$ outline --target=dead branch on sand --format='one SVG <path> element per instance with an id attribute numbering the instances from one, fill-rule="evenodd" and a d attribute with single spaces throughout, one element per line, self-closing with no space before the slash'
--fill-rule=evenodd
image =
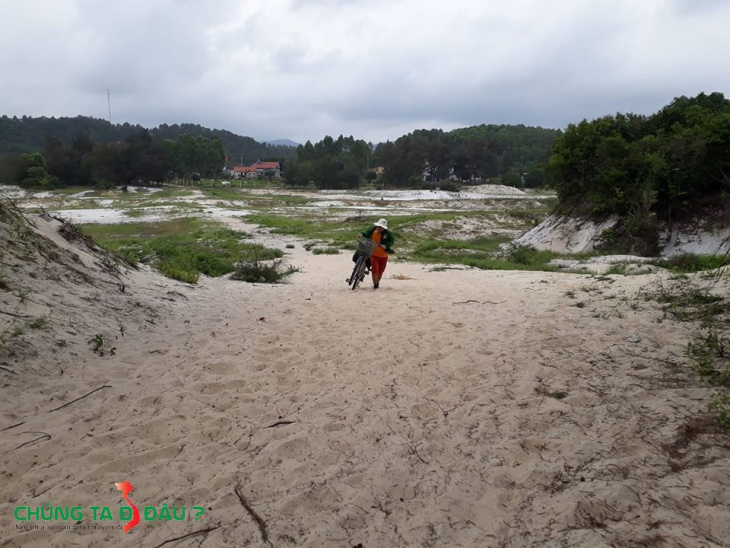
<path id="1" fill-rule="evenodd" d="M 39 437 L 24 443 L 14 448 L 4 452 L 3 454 L 6 454 L 41 440 L 48 440 L 52 439 L 51 435 L 45 432 L 41 432 L 27 431 L 20 434 L 42 434 Z"/>
<path id="2" fill-rule="evenodd" d="M 506 301 L 495 302 L 491 301 L 481 301 L 470 299 L 470 300 L 459 302 L 455 302 L 451 304 L 467 304 L 471 303 L 484 304 L 491 304 L 496 305 L 505 303 Z"/>
<path id="3" fill-rule="evenodd" d="M 61 406 L 51 410 L 49 413 L 57 411 L 85 398 L 96 392 L 106 388 L 110 388 L 113 386 L 108 385 L 104 385 L 88 393 Z"/>
<path id="4" fill-rule="evenodd" d="M 256 512 L 252 507 L 242 492 L 242 488 L 240 484 L 235 486 L 234 490 L 239 500 L 244 507 L 253 518 L 256 522 L 260 530 L 262 538 L 265 543 L 270 544 L 267 531 L 265 522 Z"/>
<path id="5" fill-rule="evenodd" d="M 210 533 L 211 532 L 220 528 L 220 526 L 216 526 L 214 527 L 210 527 L 202 530 L 187 534 L 183 536 L 178 537 L 167 540 L 155 546 L 155 548 L 159 548 L 167 544 L 181 540 Z"/>

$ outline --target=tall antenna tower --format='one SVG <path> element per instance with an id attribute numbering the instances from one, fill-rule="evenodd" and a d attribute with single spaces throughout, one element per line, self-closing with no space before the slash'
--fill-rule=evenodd
<path id="1" fill-rule="evenodd" d="M 108 87 L 107 91 L 108 97 L 108 104 L 109 120 L 110 124 L 112 123 L 111 114 L 111 108 L 110 91 Z"/>

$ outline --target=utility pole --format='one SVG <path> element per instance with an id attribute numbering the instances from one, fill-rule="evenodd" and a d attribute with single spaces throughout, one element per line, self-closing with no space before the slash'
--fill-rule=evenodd
<path id="1" fill-rule="evenodd" d="M 108 87 L 107 91 L 108 97 L 108 104 L 109 120 L 110 124 L 112 123 L 111 114 L 111 110 L 110 91 Z"/>

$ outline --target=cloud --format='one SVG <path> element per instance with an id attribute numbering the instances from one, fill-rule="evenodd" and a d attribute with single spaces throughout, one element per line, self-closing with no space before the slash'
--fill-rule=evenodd
<path id="1" fill-rule="evenodd" d="M 727 2 L 724 0 L 669 0 L 670 6 L 681 13 L 688 14 L 710 10 L 728 8 Z"/>
<path id="2" fill-rule="evenodd" d="M 485 123 L 518 123 L 556 127 L 618 111 L 653 112 L 677 96 L 730 89 L 730 75 L 718 69 L 717 60 L 728 57 L 730 48 L 725 38 L 730 12 L 719 0 L 611 0 L 547 2 L 536 0 L 452 0 L 447 3 L 430 0 L 357 1 L 351 0 L 108 0 L 34 0 L 5 8 L 6 16 L 0 23 L 0 71 L 0 102 L 10 114 L 106 116 L 106 88 L 111 88 L 114 120 L 145 124 L 191 122 L 224 128 L 260 139 L 287 137 L 302 142 L 340 133 L 378 141 L 424 127 L 452 128 Z"/>

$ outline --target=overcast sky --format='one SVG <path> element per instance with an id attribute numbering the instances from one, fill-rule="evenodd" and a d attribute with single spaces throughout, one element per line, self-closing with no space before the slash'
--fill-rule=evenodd
<path id="1" fill-rule="evenodd" d="M 108 117 L 107 88 L 111 91 L 112 122 L 138 123 L 148 127 L 187 122 L 228 130 L 260 140 L 287 138 L 300 142 L 343 134 L 377 142 L 395 138 L 419 128 L 451 129 L 484 123 L 536 125 L 562 129 L 570 123 L 618 112 L 653 113 L 677 96 L 717 91 L 730 95 L 730 0 L 0 0 L 0 115 Z"/>

